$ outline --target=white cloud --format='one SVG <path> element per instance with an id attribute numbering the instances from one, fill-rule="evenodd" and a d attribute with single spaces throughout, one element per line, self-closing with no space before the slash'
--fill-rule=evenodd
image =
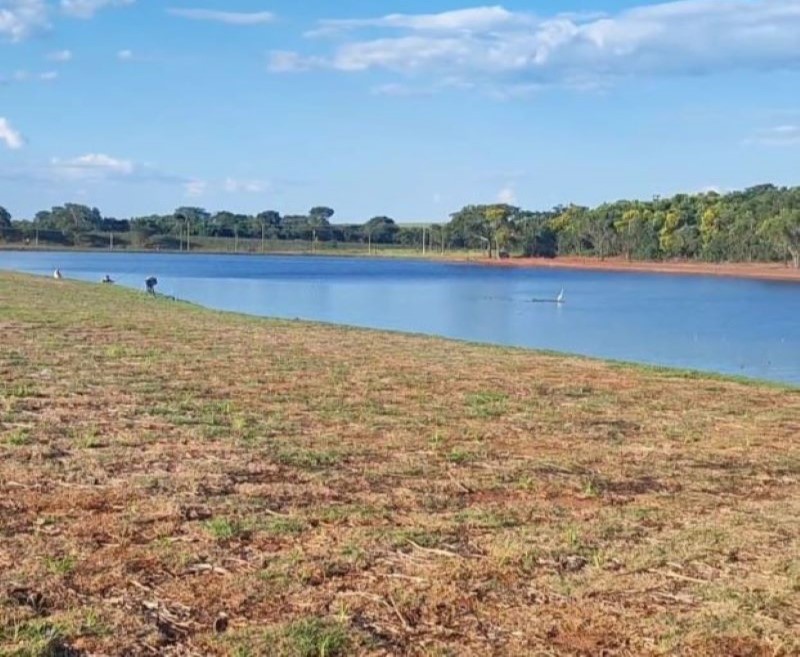
<path id="1" fill-rule="evenodd" d="M 0 85 L 7 85 L 13 83 L 25 83 L 38 80 L 45 82 L 50 82 L 58 78 L 60 75 L 57 70 L 50 70 L 37 73 L 32 73 L 26 70 L 21 69 L 16 71 L 9 77 L 0 76 Z"/>
<path id="2" fill-rule="evenodd" d="M 73 55 L 72 51 L 66 49 L 49 53 L 46 58 L 49 61 L 62 63 L 71 61 L 73 59 Z"/>
<path id="3" fill-rule="evenodd" d="M 77 18 L 92 18 L 96 12 L 107 7 L 124 6 L 133 4 L 136 0 L 61 0 L 60 3 L 61 8 L 64 13 Z"/>
<path id="4" fill-rule="evenodd" d="M 266 182 L 259 180 L 242 180 L 229 177 L 224 182 L 224 188 L 227 193 L 260 193 L 264 191 L 268 188 L 268 184 Z"/>
<path id="5" fill-rule="evenodd" d="M 124 177 L 132 175 L 135 171 L 135 166 L 131 161 L 116 158 L 103 154 L 89 154 L 65 160 L 57 158 L 51 158 L 51 170 L 58 177 L 77 180 L 93 180 Z"/>
<path id="6" fill-rule="evenodd" d="M 249 26 L 270 23 L 276 19 L 273 13 L 264 11 L 260 12 L 241 12 L 219 11 L 196 8 L 171 8 L 166 10 L 171 15 L 192 20 L 196 20 L 218 22 L 230 25 Z"/>
<path id="7" fill-rule="evenodd" d="M 785 146 L 800 145 L 800 125 L 790 125 L 781 125 L 759 131 L 752 137 L 746 140 L 745 143 L 766 146 Z"/>
<path id="8" fill-rule="evenodd" d="M 119 60 L 124 61 L 129 61 L 133 59 L 134 55 L 133 51 L 129 49 L 123 49 L 118 51 L 116 55 Z"/>
<path id="9" fill-rule="evenodd" d="M 516 205 L 517 201 L 516 193 L 513 187 L 508 185 L 503 188 L 499 192 L 496 200 L 500 203 L 510 205 Z"/>
<path id="10" fill-rule="evenodd" d="M 370 90 L 372 94 L 381 96 L 400 97 L 428 96 L 433 93 L 433 89 L 418 87 L 414 87 L 406 84 L 398 83 L 388 83 L 375 86 Z"/>
<path id="11" fill-rule="evenodd" d="M 0 0 L 0 38 L 4 37 L 13 41 L 21 41 L 36 32 L 49 26 L 48 13 L 48 7 L 45 0 Z"/>
<path id="12" fill-rule="evenodd" d="M 49 161 L 29 163 L 15 168 L 6 168 L 0 171 L 0 179 L 19 181 L 36 184 L 68 184 L 72 186 L 82 185 L 91 186 L 106 183 L 144 184 L 183 185 L 190 183 L 190 179 L 163 171 L 147 163 L 137 163 L 132 160 L 114 157 L 101 153 L 90 153 L 70 158 L 51 157 Z"/>
<path id="13" fill-rule="evenodd" d="M 20 149 L 25 144 L 21 134 L 12 127 L 6 118 L 0 117 L 0 142 L 5 143 L 6 147 L 13 150 Z"/>
<path id="14" fill-rule="evenodd" d="M 191 180 L 183 184 L 185 195 L 191 198 L 196 198 L 202 196 L 206 191 L 208 186 L 207 182 L 199 180 Z"/>
<path id="15" fill-rule="evenodd" d="M 336 32 L 342 37 L 326 56 L 308 56 L 299 52 L 279 52 L 272 55 L 271 68 L 278 73 L 320 68 L 351 72 L 381 69 L 401 74 L 437 78 L 454 75 L 485 87 L 513 85 L 514 93 L 528 93 L 539 85 L 558 85 L 580 90 L 601 88 L 617 78 L 636 76 L 695 75 L 745 69 L 764 71 L 800 68 L 800 2 L 796 0 L 682 0 L 628 9 L 609 16 L 560 14 L 542 18 L 527 12 L 512 12 L 500 7 L 484 7 L 436 14 L 392 15 L 371 19 L 321 21 L 315 34 Z"/>
<path id="16" fill-rule="evenodd" d="M 306 71 L 317 66 L 325 66 L 325 60 L 321 58 L 310 57 L 306 57 L 298 53 L 289 51 L 274 51 L 270 53 L 269 62 L 269 70 L 276 73 L 285 73 Z"/>
<path id="17" fill-rule="evenodd" d="M 327 20 L 320 21 L 318 29 L 308 33 L 308 36 L 318 36 L 362 28 L 400 28 L 423 31 L 440 32 L 462 31 L 467 32 L 492 30 L 519 21 L 520 17 L 499 6 L 462 9 L 435 14 L 394 14 L 374 19 L 361 19 Z"/>

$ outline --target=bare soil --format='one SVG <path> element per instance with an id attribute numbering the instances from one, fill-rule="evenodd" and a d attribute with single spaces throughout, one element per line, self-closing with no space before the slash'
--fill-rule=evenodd
<path id="1" fill-rule="evenodd" d="M 493 266 L 510 267 L 557 268 L 603 271 L 623 271 L 730 277 L 800 282 L 800 270 L 781 263 L 710 263 L 690 261 L 630 261 L 620 258 L 601 259 L 592 257 L 578 257 L 567 256 L 550 259 L 544 258 L 515 258 L 503 260 L 478 259 L 473 261 Z"/>

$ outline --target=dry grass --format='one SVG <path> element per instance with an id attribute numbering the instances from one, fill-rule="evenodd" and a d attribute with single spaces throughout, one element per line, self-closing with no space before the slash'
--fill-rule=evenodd
<path id="1" fill-rule="evenodd" d="M 417 337 L 224 315 L 119 289 L 0 274 L 0 655 L 352 655 L 800 655 L 800 391 Z"/>

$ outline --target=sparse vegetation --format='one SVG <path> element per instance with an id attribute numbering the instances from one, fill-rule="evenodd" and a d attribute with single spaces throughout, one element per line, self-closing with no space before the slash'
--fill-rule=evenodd
<path id="1" fill-rule="evenodd" d="M 799 655 L 800 555 L 800 391 L 785 387 L 426 338 L 222 314 L 121 289 L 0 273 L 0 656 L 165 654 L 306 657 L 357 655 Z"/>

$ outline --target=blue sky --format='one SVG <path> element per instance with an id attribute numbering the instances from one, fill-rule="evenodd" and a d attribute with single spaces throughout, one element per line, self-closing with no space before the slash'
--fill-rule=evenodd
<path id="1" fill-rule="evenodd" d="M 794 186 L 800 171 L 800 0 L 686 0 L 675 2 L 545 0 L 485 5 L 451 0 L 179 0 L 0 0 L 0 204 L 20 218 L 67 200 L 96 206 L 108 215 L 123 217 L 169 211 L 184 204 L 246 212 L 276 209 L 288 215 L 323 203 L 336 209 L 339 221 L 362 221 L 382 213 L 403 221 L 441 220 L 464 204 L 503 201 L 538 210 L 569 202 L 583 203 L 713 189 L 728 190 L 765 182 Z"/>

